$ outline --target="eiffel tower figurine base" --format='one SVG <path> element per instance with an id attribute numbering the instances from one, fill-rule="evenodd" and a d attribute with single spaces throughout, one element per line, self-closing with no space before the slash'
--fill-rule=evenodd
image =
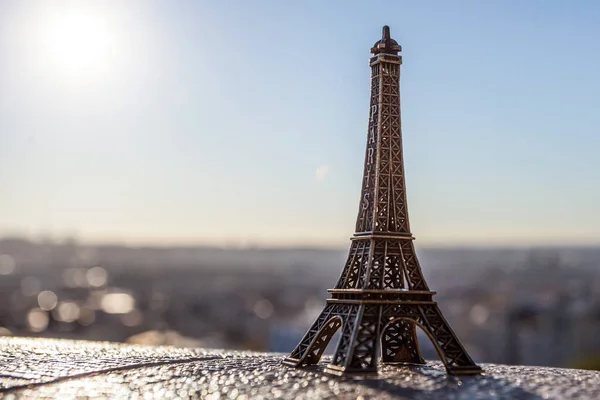
<path id="1" fill-rule="evenodd" d="M 373 290 L 363 289 L 329 289 L 332 295 L 324 309 L 294 351 L 282 362 L 286 365 L 296 367 L 304 367 L 318 362 L 334 334 L 341 328 L 342 332 L 339 344 L 334 354 L 332 363 L 328 365 L 325 372 L 336 375 L 357 373 L 366 374 L 377 372 L 377 358 L 381 354 L 381 362 L 385 364 L 408 365 L 421 365 L 426 363 L 420 355 L 415 327 L 420 327 L 431 340 L 448 372 L 455 375 L 479 374 L 482 370 L 470 358 L 443 317 L 436 303 L 432 298 L 436 292 L 394 289 Z"/>

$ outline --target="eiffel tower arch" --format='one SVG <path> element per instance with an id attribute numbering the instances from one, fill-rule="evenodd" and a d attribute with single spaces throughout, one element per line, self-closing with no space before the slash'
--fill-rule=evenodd
<path id="1" fill-rule="evenodd" d="M 334 374 L 375 372 L 379 362 L 393 364 L 424 364 L 416 334 L 417 327 L 424 331 L 432 342 L 448 372 L 454 374 L 478 374 L 482 370 L 472 360 L 444 318 L 433 298 L 436 293 L 429 289 L 416 256 L 408 215 L 403 155 L 400 108 L 400 83 L 401 47 L 390 36 L 389 27 L 384 26 L 382 37 L 371 50 L 371 93 L 367 139 L 362 187 L 355 232 L 352 238 L 348 257 L 340 277 L 334 288 L 328 290 L 331 296 L 320 314 L 296 347 L 282 363 L 290 366 L 301 367 L 317 363 L 336 331 L 341 330 L 341 336 L 331 362 L 325 370 Z"/>
<path id="2" fill-rule="evenodd" d="M 386 364 L 402 364 L 406 363 L 425 364 L 424 360 L 420 354 L 416 330 L 417 325 L 427 334 L 427 330 L 414 320 L 407 317 L 393 317 L 389 319 L 382 329 L 381 339 L 381 361 Z"/>

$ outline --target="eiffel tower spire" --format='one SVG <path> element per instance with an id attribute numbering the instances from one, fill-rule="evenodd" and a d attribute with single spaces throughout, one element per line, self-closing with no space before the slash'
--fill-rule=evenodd
<path id="1" fill-rule="evenodd" d="M 371 53 L 375 55 L 382 53 L 389 54 L 397 55 L 402 49 L 400 45 L 394 40 L 390 36 L 390 29 L 387 25 L 382 28 L 382 39 L 375 43 L 375 44 L 371 50 Z"/>
<path id="2" fill-rule="evenodd" d="M 371 91 L 367 139 L 361 197 L 356 225 L 347 261 L 335 288 L 329 290 L 331 296 L 320 315 L 291 354 L 284 360 L 285 364 L 298 367 L 317 363 L 335 332 L 341 328 L 341 336 L 331 364 L 326 368 L 329 373 L 376 372 L 379 354 L 383 363 L 402 363 L 421 364 L 426 363 L 420 355 L 415 328 L 420 327 L 432 341 L 449 373 L 458 374 L 475 374 L 482 371 L 471 359 L 442 315 L 425 280 L 415 252 L 408 216 L 402 141 L 400 105 L 400 67 L 402 63 L 401 48 L 390 36 L 390 28 L 384 25 L 381 40 L 377 41 L 371 50 Z"/>

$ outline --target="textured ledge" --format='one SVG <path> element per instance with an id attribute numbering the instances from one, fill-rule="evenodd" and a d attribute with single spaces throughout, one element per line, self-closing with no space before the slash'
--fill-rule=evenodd
<path id="1" fill-rule="evenodd" d="M 322 365 L 308 370 L 302 370 L 281 366 L 282 354 L 175 348 L 135 346 L 96 342 L 15 338 L 0 338 L 0 399 L 31 398 L 180 398 L 227 399 L 262 398 L 356 398 L 451 399 L 600 399 L 600 372 L 580 370 L 483 364 L 484 375 L 469 377 L 455 377 L 446 375 L 441 363 L 434 362 L 424 367 L 384 367 L 378 376 L 337 378 L 324 374 Z"/>

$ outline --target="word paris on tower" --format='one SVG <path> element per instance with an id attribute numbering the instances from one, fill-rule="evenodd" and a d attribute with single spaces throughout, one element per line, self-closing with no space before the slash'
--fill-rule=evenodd
<path id="1" fill-rule="evenodd" d="M 416 326 L 422 329 L 433 343 L 448 372 L 452 374 L 476 374 L 482 371 L 472 360 L 442 315 L 425 280 L 416 256 L 408 218 L 402 146 L 399 81 L 402 58 L 399 54 L 401 48 L 395 40 L 391 39 L 389 27 L 384 26 L 382 37 L 371 50 L 371 91 L 368 132 L 361 197 L 355 232 L 344 269 L 323 310 L 297 346 L 283 362 L 287 365 L 301 367 L 317 363 L 337 330 L 341 328 L 341 336 L 331 362 L 325 370 L 332 374 L 376 372 L 379 357 L 382 363 L 399 364 L 425 364 L 419 350 L 416 332 Z"/>

